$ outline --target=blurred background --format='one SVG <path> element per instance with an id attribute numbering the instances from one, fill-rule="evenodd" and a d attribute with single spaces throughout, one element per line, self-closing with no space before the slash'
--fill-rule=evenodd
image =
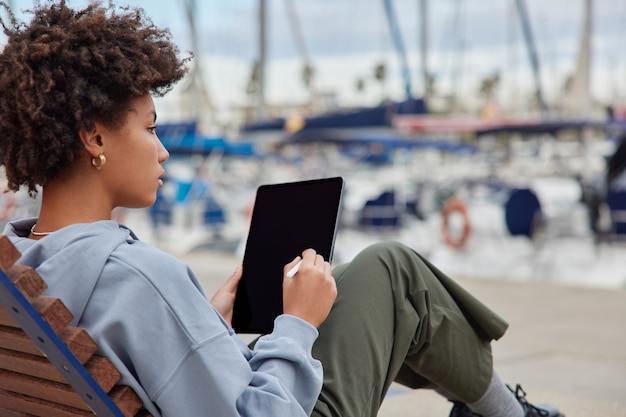
<path id="1" fill-rule="evenodd" d="M 165 97 L 156 99 L 160 138 L 170 152 L 166 182 L 153 206 L 143 210 L 116 209 L 115 218 L 133 228 L 141 238 L 180 255 L 206 249 L 242 256 L 256 188 L 261 184 L 333 176 L 345 177 L 346 186 L 335 251 L 335 262 L 347 261 L 366 244 L 383 239 L 397 239 L 419 250 L 443 270 L 453 276 L 542 281 L 606 288 L 626 288 L 626 175 L 621 175 L 626 165 L 626 58 L 622 52 L 626 36 L 626 0 L 339 0 L 236 0 L 222 1 L 162 0 L 158 2 L 127 0 L 114 3 L 142 7 L 158 26 L 168 27 L 182 54 L 194 53 L 190 74 Z M 21 193 L 0 195 L 0 224 L 20 216 L 37 215 L 38 202 Z M 19 17 L 32 5 L 29 1 L 8 1 Z M 89 1 L 69 1 L 79 8 Z"/>

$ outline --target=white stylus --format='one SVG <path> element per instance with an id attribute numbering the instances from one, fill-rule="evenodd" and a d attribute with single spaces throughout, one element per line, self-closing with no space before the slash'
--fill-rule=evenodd
<path id="1" fill-rule="evenodd" d="M 298 271 L 302 262 L 302 260 L 301 260 L 289 270 L 286 275 L 288 278 L 292 278 Z"/>

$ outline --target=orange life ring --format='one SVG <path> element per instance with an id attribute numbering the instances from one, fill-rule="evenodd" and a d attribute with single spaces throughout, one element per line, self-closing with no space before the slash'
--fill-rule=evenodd
<path id="1" fill-rule="evenodd" d="M 442 232 L 444 243 L 449 246 L 456 249 L 462 248 L 466 243 L 471 231 L 471 225 L 466 204 L 458 198 L 452 197 L 446 201 L 442 209 Z M 454 212 L 459 213 L 463 219 L 463 225 L 460 236 L 453 236 L 450 231 L 449 222 L 450 215 Z"/>

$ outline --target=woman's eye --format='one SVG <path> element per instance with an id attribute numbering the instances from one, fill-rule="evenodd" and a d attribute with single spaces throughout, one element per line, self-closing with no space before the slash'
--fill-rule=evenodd
<path id="1" fill-rule="evenodd" d="M 156 132 L 156 126 L 152 126 L 148 128 L 148 130 L 151 134 L 155 134 Z"/>

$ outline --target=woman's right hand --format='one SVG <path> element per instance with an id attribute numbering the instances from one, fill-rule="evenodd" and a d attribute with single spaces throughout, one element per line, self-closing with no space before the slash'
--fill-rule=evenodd
<path id="1" fill-rule="evenodd" d="M 284 267 L 283 284 L 283 313 L 296 316 L 306 321 L 315 327 L 319 327 L 328 315 L 337 296 L 336 282 L 331 274 L 331 265 L 312 249 L 308 249 L 303 252 L 302 257 L 297 257 Z M 287 272 L 301 260 L 303 261 L 294 277 L 288 277 Z"/>

